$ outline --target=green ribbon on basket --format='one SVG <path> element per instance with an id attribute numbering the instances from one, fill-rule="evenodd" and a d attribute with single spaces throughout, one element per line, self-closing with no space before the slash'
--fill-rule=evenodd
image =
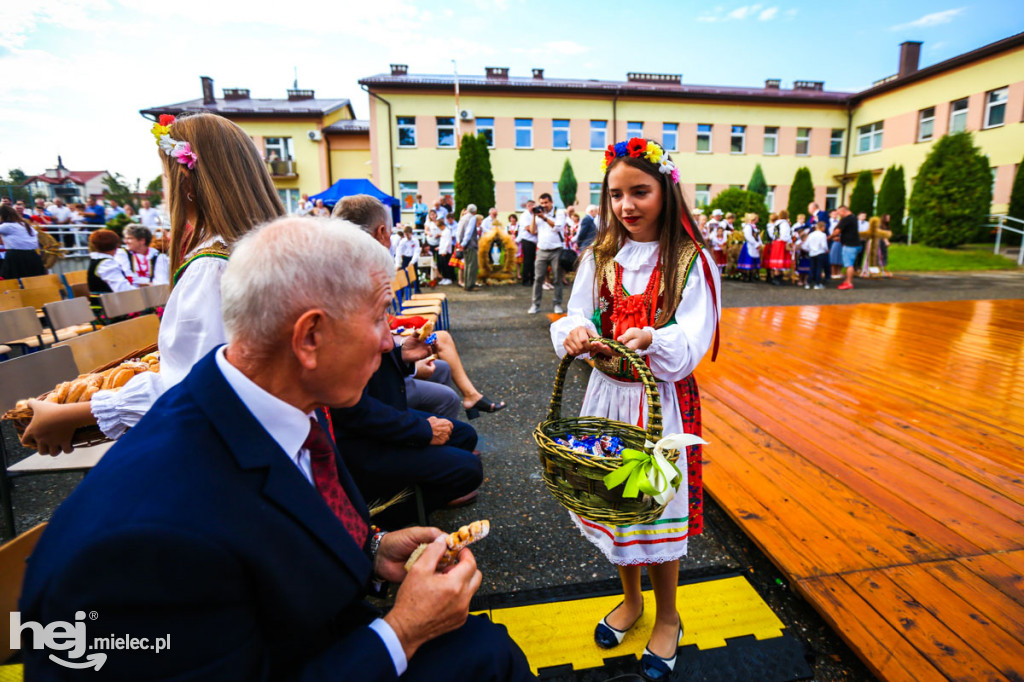
<path id="1" fill-rule="evenodd" d="M 622 496 L 636 498 L 641 493 L 649 495 L 660 505 L 668 504 L 685 478 L 679 468 L 665 457 L 664 450 L 676 450 L 685 453 L 685 447 L 700 444 L 708 444 L 702 438 L 691 434 L 675 434 L 664 437 L 656 443 L 645 441 L 645 448 L 653 449 L 650 453 L 628 448 L 622 451 L 622 466 L 604 477 L 603 481 L 609 491 L 625 483 Z"/>

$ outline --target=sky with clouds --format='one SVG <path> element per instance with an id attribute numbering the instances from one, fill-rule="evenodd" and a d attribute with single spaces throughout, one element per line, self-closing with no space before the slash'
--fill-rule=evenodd
<path id="1" fill-rule="evenodd" d="M 223 0 L 6 0 L 0 3 L 0 175 L 15 167 L 34 175 L 55 164 L 57 153 L 72 170 L 109 170 L 145 184 L 160 172 L 155 147 L 139 109 L 200 97 L 200 75 L 213 77 L 218 96 L 222 87 L 249 87 L 254 97 L 284 97 L 297 72 L 300 87 L 314 89 L 319 97 L 351 98 L 357 117 L 368 116 L 367 98 L 357 84 L 359 78 L 387 71 L 389 63 L 408 63 L 410 73 L 451 73 L 453 58 L 462 74 L 481 74 L 485 66 L 509 66 L 513 75 L 528 76 L 532 67 L 544 68 L 546 77 L 624 80 L 626 71 L 681 73 L 688 83 L 760 86 L 766 78 L 781 78 L 786 88 L 795 80 L 824 80 L 828 90 L 859 90 L 896 71 L 900 41 L 923 40 L 922 67 L 1024 31 L 1024 6 L 1017 0 L 907 0 L 896 2 L 783 0 L 754 3 L 671 0 L 627 4 L 614 0 L 550 3 L 537 0 L 450 0 L 444 4 L 395 0 L 313 0 L 228 2 Z"/>

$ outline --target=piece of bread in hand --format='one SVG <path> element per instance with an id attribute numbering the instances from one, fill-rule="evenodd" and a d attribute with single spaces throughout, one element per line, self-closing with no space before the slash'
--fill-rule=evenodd
<path id="1" fill-rule="evenodd" d="M 434 325 L 433 321 L 429 320 L 420 328 L 418 333 L 418 337 L 420 341 L 426 341 L 426 340 L 434 330 Z"/>
<path id="2" fill-rule="evenodd" d="M 447 535 L 445 539 L 447 548 L 438 563 L 438 568 L 444 568 L 455 563 L 461 549 L 488 536 L 490 527 L 489 520 L 479 520 L 465 526 Z M 410 571 L 412 567 L 429 545 L 424 543 L 418 546 L 410 556 L 405 565 L 406 572 Z"/>

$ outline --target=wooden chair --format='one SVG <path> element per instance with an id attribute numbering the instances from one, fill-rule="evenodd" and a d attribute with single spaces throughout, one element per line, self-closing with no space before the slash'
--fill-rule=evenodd
<path id="1" fill-rule="evenodd" d="M 440 306 L 435 307 L 404 310 L 401 303 L 402 299 L 402 295 L 408 287 L 408 281 L 403 272 L 399 271 L 392 283 L 392 289 L 394 296 L 391 307 L 393 315 L 406 317 L 416 315 L 429 319 L 436 327 L 440 314 Z"/>
<path id="2" fill-rule="evenodd" d="M 100 294 L 99 298 L 104 314 L 108 319 L 121 317 L 148 309 L 144 293 L 140 288 L 121 292 Z"/>
<path id="3" fill-rule="evenodd" d="M 87 283 L 77 283 L 70 286 L 71 297 L 76 298 L 83 298 L 88 299 L 91 293 Z"/>
<path id="4" fill-rule="evenodd" d="M 0 292 L 7 292 L 7 291 L 20 289 L 20 282 L 16 279 L 4 279 L 0 281 Z"/>
<path id="5" fill-rule="evenodd" d="M 0 292 L 0 311 L 12 310 L 25 307 L 22 301 L 21 290 L 19 289 L 14 289 Z"/>
<path id="6" fill-rule="evenodd" d="M 23 289 L 46 288 L 61 288 L 63 285 L 59 276 L 55 274 L 47 274 L 38 276 L 21 278 L 21 286 Z"/>
<path id="7" fill-rule="evenodd" d="M 45 317 L 53 333 L 55 340 L 86 334 L 95 331 L 95 317 L 87 299 L 79 298 L 73 298 L 66 300 L 48 303 L 43 306 Z"/>
<path id="8" fill-rule="evenodd" d="M 14 407 L 18 400 L 43 394 L 61 382 L 73 379 L 80 374 L 70 348 L 52 348 L 0 363 L 0 413 Z M 13 515 L 10 478 L 23 475 L 72 471 L 84 471 L 92 468 L 109 447 L 109 442 L 87 448 L 76 448 L 74 452 L 56 457 L 34 454 L 9 467 L 6 439 L 0 438 L 0 494 L 3 517 L 8 535 L 13 535 L 16 531 Z M 0 422 L 0 428 L 13 428 L 8 422 Z"/>
<path id="9" fill-rule="evenodd" d="M 159 330 L 159 321 L 156 315 L 150 314 L 103 327 L 95 332 L 57 343 L 54 347 L 67 347 L 71 349 L 78 372 L 82 374 L 91 372 L 133 352 L 156 344 Z"/>
<path id="10" fill-rule="evenodd" d="M 447 297 L 444 292 L 428 292 L 414 293 L 412 285 L 415 277 L 415 270 L 411 264 L 398 275 L 404 274 L 409 285 L 407 289 L 407 293 L 403 302 L 403 307 L 415 308 L 420 307 L 425 307 L 429 308 L 439 304 L 441 308 L 441 329 L 450 329 L 450 318 L 449 318 Z"/>
<path id="11" fill-rule="evenodd" d="M 28 349 L 39 349 L 52 342 L 52 333 L 44 331 L 34 308 L 30 307 L 23 307 L 13 310 L 0 312 L 0 342 L 10 345 L 22 346 L 24 351 Z"/>
<path id="12" fill-rule="evenodd" d="M 69 288 L 74 286 L 77 284 L 87 284 L 88 276 L 88 271 L 84 269 L 64 273 L 63 277 L 66 284 Z"/>
<path id="13" fill-rule="evenodd" d="M 151 309 L 163 306 L 165 306 L 170 295 L 170 285 L 166 284 L 162 284 L 142 288 L 147 307 Z"/>
<path id="14" fill-rule="evenodd" d="M 0 612 L 10 613 L 18 610 L 18 604 L 26 568 L 26 563 L 47 524 L 42 523 L 0 546 Z M 0 665 L 9 660 L 16 651 L 10 647 L 10 618 L 0 619 Z M 21 679 L 21 665 L 0 666 L 0 680 Z"/>
<path id="15" fill-rule="evenodd" d="M 37 287 L 20 290 L 21 299 L 24 306 L 30 306 L 38 310 L 42 309 L 44 305 L 51 302 L 63 300 L 63 287 L 59 286 L 48 286 L 44 287 Z"/>

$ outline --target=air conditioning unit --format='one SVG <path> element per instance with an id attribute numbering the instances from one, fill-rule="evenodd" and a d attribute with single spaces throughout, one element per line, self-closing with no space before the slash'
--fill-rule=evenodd
<path id="1" fill-rule="evenodd" d="M 316 142 L 322 140 L 322 132 L 318 130 L 312 130 L 307 133 L 309 140 Z"/>
<path id="2" fill-rule="evenodd" d="M 461 110 L 459 114 L 460 120 L 466 121 L 473 120 L 474 116 L 472 110 Z"/>

